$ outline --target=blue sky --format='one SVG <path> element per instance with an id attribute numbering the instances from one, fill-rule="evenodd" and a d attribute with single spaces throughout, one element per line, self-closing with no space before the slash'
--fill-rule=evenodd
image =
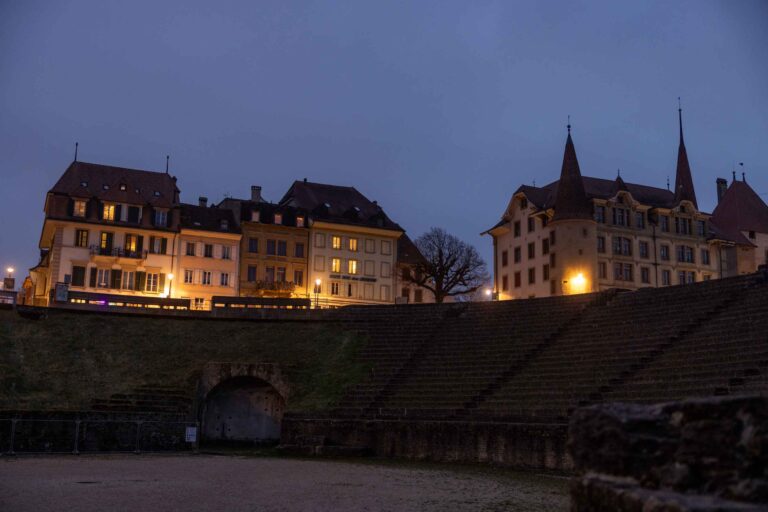
<path id="1" fill-rule="evenodd" d="M 352 186 L 376 201 L 414 237 L 432 226 L 441 226 L 476 246 L 490 264 L 491 240 L 478 234 L 495 223 L 518 184 L 547 183 L 558 178 L 569 114 L 582 173 L 612 179 L 619 168 L 625 181 L 665 187 L 668 175 L 673 182 L 677 148 L 677 97 L 682 96 L 686 143 L 701 209 L 714 209 L 716 176 L 730 177 L 734 163 L 743 162 L 748 182 L 768 200 L 768 71 L 768 1 L 721 2 L 429 2 L 190 2 L 0 1 L 0 264 L 25 270 L 36 263 L 45 195 L 72 159 L 75 140 L 80 142 L 80 160 L 162 171 L 167 153 L 186 203 L 204 194 L 216 203 L 226 195 L 247 196 L 251 184 L 263 185 L 265 197 L 276 202 L 295 178 Z"/>

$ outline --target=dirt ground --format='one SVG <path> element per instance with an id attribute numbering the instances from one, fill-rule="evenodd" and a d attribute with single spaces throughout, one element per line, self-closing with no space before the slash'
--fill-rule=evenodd
<path id="1" fill-rule="evenodd" d="M 0 457 L 0 512 L 93 511 L 216 511 L 239 512 L 313 511 L 507 511 L 523 512 L 568 510 L 567 478 L 478 467 L 290 459 L 280 458 L 205 455 L 80 455 L 82 456 Z"/>

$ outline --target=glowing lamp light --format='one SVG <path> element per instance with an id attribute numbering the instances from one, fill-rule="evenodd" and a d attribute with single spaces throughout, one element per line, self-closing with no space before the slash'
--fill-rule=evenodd
<path id="1" fill-rule="evenodd" d="M 321 278 L 320 280 L 319 278 L 315 280 L 315 285 L 319 287 L 321 284 Z"/>
<path id="2" fill-rule="evenodd" d="M 6 269 L 9 275 L 10 274 L 11 274 L 16 270 L 12 267 L 7 267 Z"/>
<path id="3" fill-rule="evenodd" d="M 174 278 L 174 274 L 172 273 L 168 273 L 167 275 L 167 279 L 169 280 L 173 280 Z"/>
<path id="4" fill-rule="evenodd" d="M 587 285 L 587 281 L 583 273 L 579 273 L 570 279 L 570 292 L 574 294 L 585 293 Z"/>

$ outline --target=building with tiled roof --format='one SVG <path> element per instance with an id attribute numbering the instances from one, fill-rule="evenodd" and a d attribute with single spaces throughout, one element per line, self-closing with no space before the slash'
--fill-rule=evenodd
<path id="1" fill-rule="evenodd" d="M 541 187 L 522 185 L 514 192 L 500 220 L 483 234 L 492 236 L 494 247 L 494 289 L 497 297 L 503 299 L 538 297 L 595 291 L 611 288 L 635 289 L 685 283 L 734 275 L 743 272 L 735 264 L 728 266 L 724 254 L 735 244 L 731 218 L 716 224 L 710 221 L 710 214 L 699 211 L 683 134 L 680 110 L 679 146 L 674 190 L 626 182 L 619 176 L 612 180 L 582 175 L 569 127 L 559 179 Z"/>

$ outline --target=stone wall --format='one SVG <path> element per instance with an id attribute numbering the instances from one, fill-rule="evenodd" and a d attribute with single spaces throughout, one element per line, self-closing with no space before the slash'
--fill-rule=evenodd
<path id="1" fill-rule="evenodd" d="M 727 397 L 665 403 L 656 405 L 610 404 L 579 409 L 573 414 L 569 430 L 569 446 L 578 475 L 572 485 L 572 511 L 694 511 L 768 510 L 768 400 L 764 397 Z"/>
<path id="2" fill-rule="evenodd" d="M 308 419 L 286 416 L 283 420 L 281 438 L 282 447 L 307 454 L 343 453 L 339 448 L 348 448 L 376 456 L 440 462 L 488 463 L 524 469 L 569 470 L 572 465 L 566 450 L 566 425 L 561 425 L 452 421 L 380 420 L 316 418 Z"/>

